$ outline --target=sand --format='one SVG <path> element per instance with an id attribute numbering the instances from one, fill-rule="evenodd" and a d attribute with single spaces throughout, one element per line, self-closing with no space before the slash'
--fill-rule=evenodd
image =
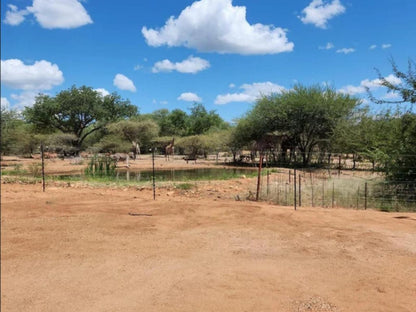
<path id="1" fill-rule="evenodd" d="M 282 207 L 263 202 L 235 201 L 235 194 L 253 184 L 250 178 L 234 180 L 203 183 L 190 190 L 181 190 L 172 186 L 157 189 L 155 201 L 150 187 L 110 187 L 50 182 L 43 194 L 41 184 L 2 183 L 1 192 L 1 311 L 416 311 L 416 213 L 386 213 L 372 210 L 332 209 L 301 207 L 295 212 L 292 207 Z M 47 173 L 81 171 L 82 165 L 71 165 L 68 161 L 48 160 Z M 210 164 L 186 164 L 181 158 L 168 163 L 159 158 L 156 166 L 167 168 L 205 166 Z M 137 168 L 150 168 L 149 159 L 143 159 L 132 164 Z M 30 161 L 9 159 L 10 163 Z"/>

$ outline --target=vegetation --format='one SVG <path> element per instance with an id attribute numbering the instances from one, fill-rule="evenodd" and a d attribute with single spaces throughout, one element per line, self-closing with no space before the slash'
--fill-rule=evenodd
<path id="1" fill-rule="evenodd" d="M 319 86 L 305 87 L 301 85 L 296 85 L 293 90 L 286 91 L 280 94 L 262 98 L 258 100 L 255 106 L 237 126 L 236 141 L 243 145 L 248 145 L 254 141 L 258 150 L 269 149 L 276 149 L 280 145 L 286 145 L 293 154 L 298 150 L 302 158 L 303 166 L 310 165 L 312 153 L 318 150 L 325 151 L 334 135 L 336 129 L 341 122 L 349 118 L 359 103 L 359 100 L 339 93 L 327 87 L 323 88 Z M 263 140 L 268 137 L 267 141 Z"/>
<path id="2" fill-rule="evenodd" d="M 115 93 L 103 97 L 99 92 L 95 91 L 90 87 L 83 86 L 78 89 L 74 85 L 71 89 L 62 91 L 54 97 L 40 94 L 37 98 L 33 107 L 26 107 L 23 114 L 27 122 L 32 125 L 40 132 L 50 132 L 58 130 L 63 133 L 72 134 L 76 137 L 72 145 L 79 151 L 86 137 L 99 130 L 104 128 L 110 122 L 137 115 L 137 107 L 133 105 L 127 100 L 122 100 L 120 96 Z"/>
<path id="3" fill-rule="evenodd" d="M 89 86 L 75 87 L 59 92 L 55 97 L 39 94 L 33 107 L 27 107 L 22 112 L 1 108 L 1 154 L 31 155 L 39 152 L 40 143 L 44 144 L 46 151 L 66 155 L 74 155 L 84 150 L 95 153 L 133 152 L 135 156 L 141 153 L 148 153 L 150 148 L 154 148 L 163 154 L 166 146 L 174 139 L 176 152 L 194 157 L 205 157 L 209 154 L 227 153 L 233 156 L 234 162 L 249 162 L 254 164 L 258 153 L 265 156 L 268 164 L 276 164 L 288 166 L 327 166 L 332 156 L 340 154 L 352 159 L 353 169 L 357 169 L 357 162 L 369 162 L 371 170 L 384 172 L 390 187 L 382 190 L 393 198 L 397 198 L 397 193 L 416 194 L 416 114 L 410 110 L 394 112 L 388 111 L 375 115 L 356 98 L 338 92 L 331 88 L 318 85 L 304 86 L 299 84 L 284 92 L 259 98 L 251 110 L 233 125 L 228 124 L 214 111 L 208 111 L 201 103 L 194 103 L 189 111 L 161 109 L 149 114 L 139 114 L 137 107 L 115 93 L 103 97 Z M 392 102 L 375 98 L 368 89 L 370 99 L 377 103 L 416 103 L 416 63 L 410 59 L 407 72 L 400 71 L 392 59 L 391 63 L 395 80 L 384 76 L 378 71 L 380 85 L 400 96 L 400 100 Z M 95 158 L 89 165 L 89 174 L 101 175 L 100 170 L 111 173 L 109 162 Z M 29 168 L 33 175 L 37 174 L 37 168 Z M 408 200 L 415 200 L 414 195 L 406 195 Z M 9 172 L 22 171 L 18 169 Z"/>

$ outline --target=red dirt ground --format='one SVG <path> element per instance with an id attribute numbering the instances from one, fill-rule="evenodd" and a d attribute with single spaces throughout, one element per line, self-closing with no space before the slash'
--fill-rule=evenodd
<path id="1" fill-rule="evenodd" d="M 116 188 L 82 185 L 48 184 L 46 193 L 41 192 L 41 184 L 1 184 L 1 311 L 390 311 L 416 311 L 416 215 L 409 213 L 386 213 L 368 210 L 328 209 L 302 207 L 296 212 L 292 208 L 248 201 L 234 201 L 234 194 L 245 187 L 249 179 L 232 180 L 198 184 L 198 189 L 185 191 L 172 188 L 157 189 L 157 198 L 153 202 L 151 188 L 133 187 Z M 48 173 L 73 171 L 74 165 L 58 160 L 47 163 Z M 157 166 L 184 166 L 184 162 L 179 160 L 168 164 L 159 160 Z M 149 167 L 149 160 L 135 161 L 135 167 Z"/>

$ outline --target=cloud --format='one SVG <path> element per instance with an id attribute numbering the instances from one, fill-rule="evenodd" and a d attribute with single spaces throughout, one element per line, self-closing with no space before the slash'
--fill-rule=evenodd
<path id="1" fill-rule="evenodd" d="M 148 45 L 158 47 L 163 45 L 172 46 L 183 46 L 196 49 L 202 52 L 232 53 L 248 55 L 253 54 L 273 54 L 292 51 L 294 46 L 293 42 L 288 42 L 286 35 L 286 30 L 272 25 L 254 24 L 250 25 L 246 19 L 246 7 L 242 6 L 232 6 L 232 0 L 200 0 L 187 7 L 180 13 L 179 17 L 170 17 L 162 28 L 158 29 L 153 29 L 145 27 L 142 28 L 142 33 L 145 38 Z"/>
<path id="2" fill-rule="evenodd" d="M 139 64 L 135 66 L 134 67 L 135 72 L 136 71 L 141 69 L 144 67 Z"/>
<path id="3" fill-rule="evenodd" d="M 380 79 L 368 80 L 370 79 L 364 79 L 366 80 L 362 80 L 359 86 L 347 85 L 337 91 L 339 92 L 352 95 L 361 94 L 365 93 L 367 87 L 371 90 L 375 90 L 382 87 Z M 402 83 L 401 79 L 396 77 L 392 74 L 388 75 L 390 76 L 385 77 L 386 80 L 391 83 L 395 85 L 398 85 Z"/>
<path id="4" fill-rule="evenodd" d="M 179 100 L 190 102 L 202 102 L 202 98 L 200 98 L 197 94 L 189 92 L 185 92 L 187 93 L 183 93 L 176 99 Z"/>
<path id="5" fill-rule="evenodd" d="M 31 90 L 29 91 L 25 91 L 19 94 L 11 94 L 11 98 L 15 101 L 13 105 L 13 107 L 17 108 L 22 109 L 25 107 L 29 107 L 33 106 L 36 100 L 36 96 L 38 96 L 40 92 Z"/>
<path id="6" fill-rule="evenodd" d="M 336 50 L 336 53 L 340 53 L 349 54 L 355 52 L 355 49 L 351 48 L 344 48 Z"/>
<path id="7" fill-rule="evenodd" d="M 334 48 L 334 44 L 330 42 L 329 42 L 324 46 L 319 46 L 319 49 L 322 50 L 329 50 Z"/>
<path id="8" fill-rule="evenodd" d="M 102 96 L 103 97 L 104 97 L 111 94 L 110 93 L 110 92 L 103 88 L 97 88 L 93 90 L 97 92 Z"/>
<path id="9" fill-rule="evenodd" d="M 373 44 L 375 45 L 372 45 L 368 48 L 371 50 L 373 50 L 377 48 L 377 45 Z"/>
<path id="10" fill-rule="evenodd" d="M 152 73 L 177 71 L 181 73 L 190 73 L 194 74 L 198 72 L 206 69 L 210 67 L 210 63 L 202 58 L 190 56 L 185 60 L 181 62 L 172 63 L 170 60 L 166 59 L 155 63 L 152 69 Z"/>
<path id="11" fill-rule="evenodd" d="M 322 0 L 313 0 L 307 7 L 302 10 L 303 16 L 298 16 L 304 24 L 312 24 L 319 28 L 326 29 L 327 27 L 327 22 L 334 17 L 341 14 L 345 12 L 346 10 L 339 0 L 334 0 L 330 3 L 327 3 Z"/>
<path id="12" fill-rule="evenodd" d="M 1 97 L 1 108 L 4 109 L 8 110 L 10 106 L 10 103 L 6 97 Z"/>
<path id="13" fill-rule="evenodd" d="M 133 81 L 121 74 L 116 74 L 116 75 L 113 81 L 114 86 L 115 86 L 121 90 L 125 90 L 133 92 L 136 92 L 136 88 L 134 85 Z"/>
<path id="14" fill-rule="evenodd" d="M 32 90 L 48 90 L 57 85 L 60 85 L 64 80 L 63 74 L 57 65 L 44 60 L 37 61 L 32 65 L 25 65 L 20 59 L 10 59 L 5 61 L 1 60 L 1 83 L 13 89 Z"/>
<path id="15" fill-rule="evenodd" d="M 6 17 L 4 23 L 11 25 L 18 25 L 24 21 L 26 15 L 33 14 L 38 22 L 43 28 L 52 29 L 58 28 L 65 29 L 77 28 L 78 27 L 93 23 L 91 18 L 79 0 L 33 0 L 32 6 L 28 6 L 26 9 L 20 10 L 14 5 L 9 5 L 9 9 L 6 13 Z"/>
<path id="16" fill-rule="evenodd" d="M 229 86 L 229 88 L 235 88 L 236 86 L 234 83 L 230 83 Z"/>
<path id="17" fill-rule="evenodd" d="M 274 93 L 280 93 L 286 89 L 279 85 L 275 84 L 271 82 L 260 82 L 262 83 L 244 84 L 240 87 L 243 91 L 239 93 L 230 93 L 223 95 L 218 95 L 215 100 L 215 104 L 219 105 L 223 105 L 232 102 L 255 102 L 259 97 L 264 96 L 270 95 Z"/>
<path id="18" fill-rule="evenodd" d="M 391 47 L 393 45 L 389 44 L 382 44 L 381 48 L 382 46 L 382 49 L 386 49 Z"/>
<path id="19" fill-rule="evenodd" d="M 3 20 L 4 23 L 9 25 L 16 26 L 20 24 L 25 20 L 25 16 L 30 13 L 26 9 L 20 10 L 18 10 L 17 6 L 10 4 L 8 5 L 9 9 L 10 10 L 6 11 L 6 15 L 4 21 Z"/>

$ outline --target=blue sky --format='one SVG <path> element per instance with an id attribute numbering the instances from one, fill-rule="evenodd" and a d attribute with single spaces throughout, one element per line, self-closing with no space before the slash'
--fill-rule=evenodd
<path id="1" fill-rule="evenodd" d="M 139 107 L 141 114 L 164 108 L 171 110 L 177 108 L 187 111 L 194 101 L 203 103 L 208 110 L 216 110 L 227 122 L 240 117 L 250 109 L 258 95 L 290 89 L 296 82 L 307 85 L 328 83 L 338 90 L 361 98 L 376 110 L 380 108 L 368 102 L 365 86 L 369 86 L 378 97 L 395 98 L 378 85 L 376 67 L 387 77 L 392 73 L 389 58 L 393 57 L 400 68 L 406 71 L 408 58 L 416 59 L 416 39 L 416 0 L 232 0 L 151 0 L 126 0 L 120 1 L 82 0 L 6 0 L 1 2 L 1 103 L 11 108 L 21 109 L 32 104 L 37 93 L 53 95 L 72 86 L 87 85 L 105 92 L 116 92 Z M 391 76 L 392 82 L 400 83 Z"/>

